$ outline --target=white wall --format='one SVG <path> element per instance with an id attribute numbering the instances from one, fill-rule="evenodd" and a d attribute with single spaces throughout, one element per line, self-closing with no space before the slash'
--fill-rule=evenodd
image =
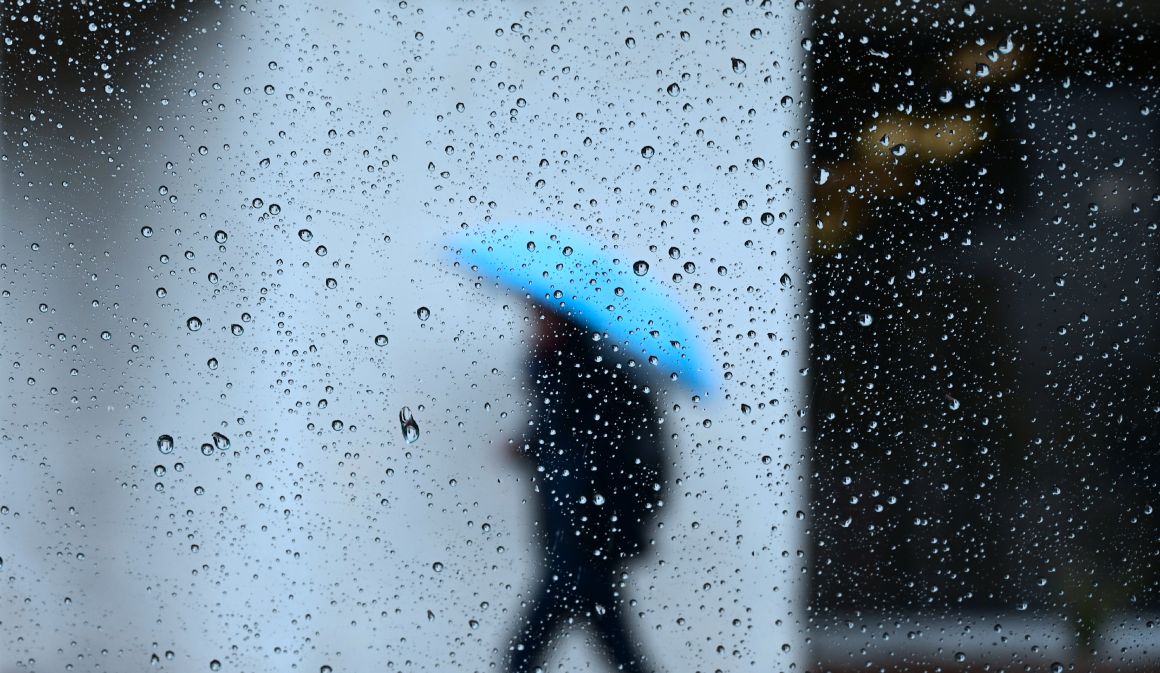
<path id="1" fill-rule="evenodd" d="M 460 226 L 548 216 L 617 239 L 626 259 L 647 258 L 659 280 L 693 260 L 698 270 L 673 287 L 693 310 L 719 365 L 724 394 L 698 404 L 672 389 L 667 425 L 680 435 L 677 472 L 657 553 L 641 562 L 630 582 L 639 633 L 666 670 L 787 670 L 802 656 L 805 577 L 803 435 L 804 347 L 801 297 L 804 152 L 789 145 L 801 137 L 800 14 L 774 15 L 740 4 L 726 17 L 718 5 L 669 6 L 392 4 L 380 10 L 352 2 L 316 7 L 259 3 L 223 12 L 223 22 L 175 59 L 167 91 L 154 88 L 137 102 L 126 151 L 140 184 L 109 174 L 100 183 L 119 196 L 93 218 L 112 221 L 115 241 L 85 240 L 88 249 L 117 248 L 116 279 L 97 283 L 149 327 L 122 323 L 93 378 L 99 403 L 118 397 L 97 440 L 89 412 L 50 409 L 40 383 L 32 396 L 10 387 L 3 419 L 6 446 L 0 485 L 26 506 L 19 521 L 1 516 L 8 628 L 2 630 L 12 670 L 53 670 L 81 653 L 112 670 L 139 666 L 154 652 L 175 651 L 168 670 L 203 670 L 216 658 L 226 670 L 429 669 L 439 662 L 477 671 L 497 662 L 535 571 L 524 474 L 492 446 L 520 404 L 522 309 L 518 298 L 476 289 L 441 262 L 440 241 Z M 44 335 L 22 323 L 38 275 L 13 279 L 3 329 L 36 354 Z M 59 530 L 67 503 L 49 491 L 77 463 L 96 471 L 69 486 L 89 501 L 85 532 Z M 576 636 L 558 659 L 570 669 L 602 665 Z M 404 444 L 396 414 L 406 404 L 423 430 L 416 444 Z M 205 458 L 197 449 L 216 430 L 231 437 L 231 452 Z M 79 540 L 94 549 L 80 568 L 54 552 Z M 29 222 L 39 217 L 8 189 L 4 211 Z M 154 443 L 163 431 L 177 438 L 178 452 L 162 457 Z M 63 593 L 74 597 L 64 616 L 49 616 Z M 764 211 L 788 214 L 770 227 L 757 223 Z M 142 347 L 128 366 L 129 330 Z M 211 238 L 218 228 L 230 235 L 221 251 Z M 184 324 L 193 314 L 206 323 L 194 334 Z M 5 246 L 21 250 L 25 240 L 5 233 Z M 56 213 L 43 228 L 49 233 L 67 219 Z M 156 230 L 148 240 L 136 234 L 144 222 Z"/>

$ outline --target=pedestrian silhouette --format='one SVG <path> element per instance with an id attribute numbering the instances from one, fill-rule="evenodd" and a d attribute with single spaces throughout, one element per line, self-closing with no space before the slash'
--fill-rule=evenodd
<path id="1" fill-rule="evenodd" d="M 540 507 L 536 525 L 544 556 L 543 573 L 510 646 L 510 672 L 523 673 L 545 666 L 545 658 L 571 626 L 582 626 L 592 630 L 617 670 L 635 673 L 652 669 L 627 621 L 620 591 L 628 562 L 648 547 L 650 522 L 661 502 L 665 474 L 664 447 L 657 409 L 644 384 L 613 346 L 590 330 L 551 312 L 540 315 L 529 362 L 530 405 L 528 426 L 516 449 L 536 466 L 532 481 Z"/>

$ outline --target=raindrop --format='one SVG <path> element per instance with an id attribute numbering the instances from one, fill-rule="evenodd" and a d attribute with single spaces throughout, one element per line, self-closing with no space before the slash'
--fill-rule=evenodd
<path id="1" fill-rule="evenodd" d="M 647 145 L 641 148 L 641 156 L 647 159 L 654 157 L 655 151 L 652 146 Z"/>
<path id="2" fill-rule="evenodd" d="M 213 444 L 218 450 L 227 451 L 231 445 L 230 439 L 225 435 L 219 432 L 214 432 L 212 435 Z"/>
<path id="3" fill-rule="evenodd" d="M 228 239 L 228 234 L 223 230 L 219 230 L 215 232 L 214 237 L 215 242 L 220 244 L 224 244 Z"/>
<path id="4" fill-rule="evenodd" d="M 195 316 L 188 318 L 186 327 L 193 332 L 200 330 L 203 324 L 201 319 Z M 164 296 L 164 291 L 162 288 L 159 292 L 158 296 Z"/>
<path id="5" fill-rule="evenodd" d="M 211 370 L 216 370 L 218 367 L 218 360 L 212 357 L 207 360 L 207 367 Z"/>
<path id="6" fill-rule="evenodd" d="M 442 572 L 442 571 L 444 567 L 443 563 L 439 562 L 434 562 L 432 565 L 432 569 L 436 572 Z"/>
<path id="7" fill-rule="evenodd" d="M 739 74 L 745 72 L 746 68 L 746 63 L 744 60 L 737 58 L 732 58 L 731 61 L 732 68 L 734 72 Z"/>
<path id="8" fill-rule="evenodd" d="M 312 240 L 313 236 L 312 231 L 308 229 L 304 228 L 298 231 L 298 236 L 302 241 L 307 242 Z"/>
<path id="9" fill-rule="evenodd" d="M 642 260 L 637 260 L 633 265 L 633 269 L 634 273 L 638 276 L 643 276 L 647 274 L 649 270 L 649 265 L 646 261 Z"/>
<path id="10" fill-rule="evenodd" d="M 337 280 L 334 278 L 327 278 L 325 281 L 325 286 L 329 289 L 333 289 L 337 288 Z"/>
<path id="11" fill-rule="evenodd" d="M 669 95 L 674 97 L 678 95 L 681 90 L 678 84 L 674 82 L 669 85 L 666 90 Z"/>
<path id="12" fill-rule="evenodd" d="M 202 455 L 207 456 L 212 456 L 214 452 L 214 446 L 209 443 L 203 443 L 200 448 Z"/>
<path id="13" fill-rule="evenodd" d="M 679 248 L 674 246 L 669 248 L 668 253 L 671 259 L 679 259 L 681 252 Z"/>
<path id="14" fill-rule="evenodd" d="M 430 309 L 424 306 L 418 308 L 417 312 L 417 317 L 422 321 L 426 321 L 430 316 Z"/>
<path id="15" fill-rule="evenodd" d="M 232 334 L 236 336 L 241 336 L 244 332 L 243 327 L 239 324 L 235 324 L 237 323 L 231 325 L 230 329 Z"/>
<path id="16" fill-rule="evenodd" d="M 859 325 L 866 327 L 870 326 L 873 322 L 873 316 L 868 313 L 862 313 L 858 319 Z"/>
<path id="17" fill-rule="evenodd" d="M 783 273 L 779 280 L 781 286 L 785 288 L 790 288 L 793 284 L 792 279 L 788 273 Z"/>
<path id="18" fill-rule="evenodd" d="M 323 257 L 327 255 L 328 249 L 323 245 L 319 245 L 315 250 L 316 255 Z"/>
<path id="19" fill-rule="evenodd" d="M 171 454 L 174 448 L 174 440 L 172 436 L 167 434 L 158 436 L 157 443 L 158 450 L 163 454 Z"/>
<path id="20" fill-rule="evenodd" d="M 211 671 L 219 671 L 221 668 L 221 661 L 214 659 L 209 663 L 209 667 Z"/>
<path id="21" fill-rule="evenodd" d="M 416 442 L 419 437 L 419 426 L 413 417 L 409 407 L 403 406 L 399 413 L 399 418 L 403 435 L 406 443 L 411 444 Z"/>
<path id="22" fill-rule="evenodd" d="M 376 346 L 382 347 L 387 345 L 389 341 L 387 336 L 383 334 L 380 334 L 374 337 L 374 342 Z"/>
<path id="23" fill-rule="evenodd" d="M 159 477 L 163 477 L 166 473 L 166 468 L 162 465 L 156 465 L 153 469 L 155 476 Z"/>
<path id="24" fill-rule="evenodd" d="M 164 298 L 167 294 L 167 290 L 163 286 L 156 289 L 155 293 L 158 298 Z"/>
<path id="25" fill-rule="evenodd" d="M 536 249 L 536 245 L 534 241 L 528 241 L 526 245 L 526 249 L 529 251 L 535 251 Z"/>
<path id="26" fill-rule="evenodd" d="M 149 226 L 143 226 L 140 231 L 141 235 L 146 238 L 152 237 L 153 233 L 153 229 Z"/>

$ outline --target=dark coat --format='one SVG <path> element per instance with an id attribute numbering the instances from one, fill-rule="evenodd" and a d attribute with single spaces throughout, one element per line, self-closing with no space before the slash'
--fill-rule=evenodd
<path id="1" fill-rule="evenodd" d="M 648 547 L 652 531 L 651 521 L 662 501 L 666 476 L 663 435 L 653 398 L 609 346 L 592 340 L 585 331 L 575 329 L 549 348 L 536 351 L 530 359 L 530 423 L 524 437 L 524 451 L 536 464 L 535 482 L 542 502 L 543 516 L 539 523 L 550 563 L 610 563 L 636 555 Z"/>

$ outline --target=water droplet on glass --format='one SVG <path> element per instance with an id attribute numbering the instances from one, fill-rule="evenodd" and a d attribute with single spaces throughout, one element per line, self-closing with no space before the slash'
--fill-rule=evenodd
<path id="1" fill-rule="evenodd" d="M 173 437 L 167 434 L 158 436 L 157 443 L 158 450 L 163 454 L 171 454 L 174 448 L 174 441 Z"/>
<path id="2" fill-rule="evenodd" d="M 333 289 L 337 288 L 337 280 L 334 278 L 327 278 L 325 281 L 325 286 L 329 289 Z"/>
<path id="3" fill-rule="evenodd" d="M 746 68 L 746 63 L 744 60 L 737 58 L 732 58 L 731 61 L 732 68 L 734 72 L 739 74 L 745 72 Z"/>
<path id="4" fill-rule="evenodd" d="M 211 370 L 216 370 L 219 364 L 217 359 L 212 357 L 207 360 L 207 367 Z"/>
<path id="5" fill-rule="evenodd" d="M 535 251 L 536 249 L 536 245 L 534 241 L 528 241 L 526 245 L 526 249 L 529 251 Z"/>
<path id="6" fill-rule="evenodd" d="M 306 228 L 298 230 L 298 236 L 302 241 L 306 242 L 312 240 L 313 236 L 312 231 Z"/>
<path id="7" fill-rule="evenodd" d="M 230 329 L 232 334 L 236 336 L 241 336 L 244 332 L 243 327 L 239 324 L 235 324 L 237 323 L 231 325 Z"/>
<path id="8" fill-rule="evenodd" d="M 146 238 L 153 236 L 153 231 L 152 227 L 148 226 L 143 226 L 140 231 L 141 235 Z"/>
<path id="9" fill-rule="evenodd" d="M 681 90 L 678 84 L 674 82 L 669 85 L 666 90 L 669 95 L 674 97 L 678 95 Z"/>
<path id="10" fill-rule="evenodd" d="M 166 473 L 166 468 L 162 465 L 156 465 L 153 469 L 155 476 L 159 477 L 163 477 Z"/>
<path id="11" fill-rule="evenodd" d="M 228 234 L 223 230 L 219 230 L 215 232 L 214 237 L 215 242 L 220 244 L 224 244 L 228 239 Z"/>
<path id="12" fill-rule="evenodd" d="M 638 276 L 643 276 L 647 274 L 649 270 L 649 265 L 646 261 L 642 260 L 637 260 L 633 265 L 633 272 Z"/>
<path id="13" fill-rule="evenodd" d="M 430 310 L 426 306 L 422 307 L 419 307 L 416 312 L 418 318 L 422 321 L 426 321 L 430 316 Z"/>
<path id="14" fill-rule="evenodd" d="M 227 451 L 231 445 L 230 439 L 225 435 L 219 432 L 212 433 L 212 438 L 215 448 L 221 451 Z"/>
<path id="15" fill-rule="evenodd" d="M 194 316 L 187 319 L 187 328 L 191 331 L 197 332 L 196 331 L 200 330 L 203 324 L 200 318 Z M 158 291 L 161 292 L 158 296 L 164 296 L 163 291 Z"/>
<path id="16" fill-rule="evenodd" d="M 870 326 L 873 322 L 873 316 L 867 313 L 862 313 L 858 319 L 859 325 L 865 327 Z"/>
<path id="17" fill-rule="evenodd" d="M 221 668 L 221 661 L 214 659 L 209 663 L 209 667 L 211 671 L 219 671 Z"/>
<path id="18" fill-rule="evenodd" d="M 655 149 L 651 146 L 647 145 L 641 148 L 641 156 L 647 159 L 653 157 L 655 153 Z"/>
<path id="19" fill-rule="evenodd" d="M 214 446 L 209 443 L 203 443 L 200 448 L 202 455 L 207 456 L 212 456 L 214 452 Z"/>
<path id="20" fill-rule="evenodd" d="M 432 569 L 436 572 L 442 572 L 442 571 L 444 567 L 443 563 L 439 562 L 434 562 L 432 565 Z"/>
<path id="21" fill-rule="evenodd" d="M 416 442 L 419 437 L 419 426 L 413 417 L 409 407 L 403 406 L 399 413 L 399 418 L 403 435 L 406 443 L 410 444 Z"/>

